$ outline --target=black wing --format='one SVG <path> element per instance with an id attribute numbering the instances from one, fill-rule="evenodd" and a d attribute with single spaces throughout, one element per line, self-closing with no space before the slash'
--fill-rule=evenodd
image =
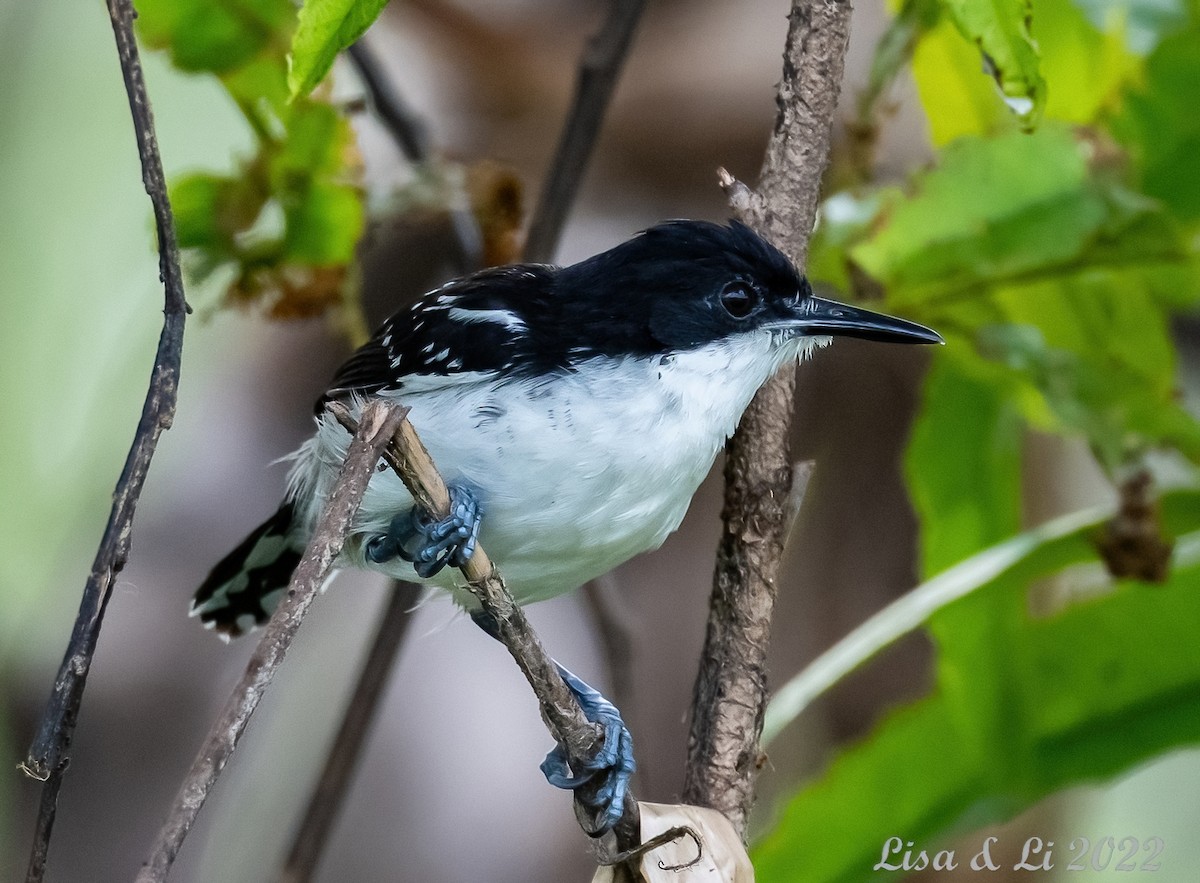
<path id="1" fill-rule="evenodd" d="M 369 340 L 340 367 L 315 409 L 320 413 L 328 401 L 354 394 L 368 395 L 382 390 L 401 391 L 419 377 L 422 389 L 429 389 L 430 381 L 444 380 L 447 386 L 471 380 L 478 371 L 504 375 L 527 363 L 536 347 L 529 334 L 530 314 L 544 312 L 552 300 L 555 268 L 543 265 L 517 265 L 483 271 L 430 292 L 386 320 Z"/>

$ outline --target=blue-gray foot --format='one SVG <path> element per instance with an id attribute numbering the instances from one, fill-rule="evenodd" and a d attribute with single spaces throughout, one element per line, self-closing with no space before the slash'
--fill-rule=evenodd
<path id="1" fill-rule="evenodd" d="M 586 717 L 604 728 L 604 741 L 596 755 L 573 769 L 561 745 L 548 753 L 540 768 L 551 785 L 573 791 L 596 824 L 592 833 L 598 836 L 612 829 L 621 818 L 630 780 L 636 768 L 631 735 L 624 723 L 617 708 L 601 694 L 555 661 L 558 672 L 577 699 Z M 475 611 L 471 616 L 475 624 L 496 640 L 501 640 L 496 622 L 485 611 Z"/>
<path id="2" fill-rule="evenodd" d="M 561 745 L 549 752 L 540 767 L 550 784 L 560 788 L 574 790 L 579 801 L 596 822 L 597 828 L 594 832 L 597 836 L 613 828 L 621 818 L 631 778 L 636 769 L 631 736 L 616 707 L 601 694 L 556 662 L 560 675 L 577 698 L 586 717 L 604 728 L 604 742 L 595 756 L 572 767 Z"/>
<path id="3" fill-rule="evenodd" d="M 482 515 L 478 501 L 472 489 L 462 485 L 452 484 L 448 486 L 450 498 L 450 512 L 445 518 L 436 519 L 417 506 L 396 516 L 389 525 L 387 532 L 372 538 L 365 545 L 364 554 L 370 562 L 381 564 L 398 557 L 413 564 L 415 572 L 422 578 L 430 578 L 448 565 L 461 566 L 474 554 Z"/>

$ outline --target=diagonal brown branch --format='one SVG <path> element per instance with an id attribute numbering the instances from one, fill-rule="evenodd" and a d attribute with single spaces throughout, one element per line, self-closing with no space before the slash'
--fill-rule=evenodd
<path id="1" fill-rule="evenodd" d="M 406 159 L 415 164 L 430 162 L 434 155 L 434 148 L 427 125 L 402 99 L 363 36 L 349 47 L 347 54 L 360 76 L 372 108 Z M 465 273 L 479 269 L 483 263 L 483 242 L 477 219 L 469 207 L 451 204 L 447 207 L 456 242 L 458 271 Z"/>
<path id="2" fill-rule="evenodd" d="M 189 310 L 185 298 L 173 220 L 150 107 L 132 25 L 135 14 L 130 0 L 108 0 L 108 7 L 132 117 L 145 189 L 152 203 L 159 246 L 159 266 L 165 292 L 164 321 L 142 414 L 114 494 L 109 518 L 82 595 L 79 612 L 47 706 L 22 768 L 27 774 L 44 782 L 26 880 L 32 883 L 43 879 L 58 797 L 95 648 L 114 580 L 129 558 L 131 523 L 160 434 L 172 424 L 176 405 L 185 318 Z"/>
<path id="3" fill-rule="evenodd" d="M 478 545 L 473 555 L 461 569 L 470 589 L 496 625 L 499 638 L 513 657 L 536 695 L 544 722 L 555 741 L 562 745 L 573 768 L 593 756 L 602 739 L 600 728 L 585 717 L 576 698 L 563 681 L 554 662 L 509 592 L 502 577 L 483 548 Z M 436 516 L 444 517 L 450 510 L 449 493 L 429 454 L 410 423 L 404 419 L 384 455 L 420 506 Z M 639 826 L 636 802 L 629 794 L 616 832 L 617 850 L 628 850 L 639 842 Z M 355 424 L 346 407 L 335 402 L 328 407 L 345 428 L 351 429 Z M 576 810 L 581 827 L 590 834 L 596 830 L 595 820 L 586 817 L 577 801 Z"/>
<path id="4" fill-rule="evenodd" d="M 646 0 L 614 0 L 607 20 L 589 44 L 581 61 L 575 100 L 532 221 L 527 258 L 546 261 L 553 256 L 567 212 L 575 196 Z M 327 759 L 325 770 L 309 802 L 280 877 L 281 883 L 304 883 L 314 874 L 331 825 L 344 796 L 377 698 L 375 666 L 367 664 Z M 363 38 L 350 48 L 350 56 L 360 74 L 377 112 L 410 161 L 427 161 L 431 149 L 425 127 L 395 94 Z M 471 217 L 463 218 L 454 217 L 464 272 L 478 265 L 478 232 Z M 393 658 L 402 635 L 383 624 L 370 651 L 371 659 Z M 629 849 L 637 845 L 636 804 L 630 803 L 631 811 L 621 823 L 618 848 Z"/>
<path id="5" fill-rule="evenodd" d="M 304 554 L 291 579 L 284 600 L 267 625 L 243 675 L 218 716 L 181 787 L 174 806 L 137 878 L 138 883 L 160 883 L 165 880 L 184 840 L 220 774 L 233 753 L 251 717 L 286 654 L 302 620 L 328 576 L 382 452 L 404 416 L 404 411 L 379 401 L 367 405 L 334 488 Z"/>
<path id="6" fill-rule="evenodd" d="M 777 571 L 790 518 L 788 501 L 794 475 L 788 442 L 795 378 L 794 365 L 784 370 L 758 392 L 727 448 L 724 530 L 719 546 L 705 647 L 694 693 L 683 800 L 721 810 L 744 836 L 760 759 L 759 739 L 766 699 L 766 658 Z M 782 76 L 777 93 L 778 115 L 756 193 L 729 179 L 725 183 L 735 207 L 748 223 L 803 267 L 816 214 L 849 35 L 850 3 L 846 0 L 795 0 L 791 9 Z"/>
<path id="7" fill-rule="evenodd" d="M 297 830 L 278 878 L 279 883 L 308 883 L 316 873 L 322 854 L 351 783 L 377 709 L 412 615 L 412 609 L 419 599 L 420 589 L 412 584 L 393 580 L 388 602 L 322 771 Z"/>
<path id="8" fill-rule="evenodd" d="M 550 173 L 545 182 L 531 221 L 525 251 L 526 260 L 545 262 L 553 259 L 565 220 L 595 144 L 598 133 L 645 4 L 645 0 L 611 0 L 609 15 L 599 32 L 591 39 L 581 59 L 576 85 L 575 99 L 560 139 Z"/>

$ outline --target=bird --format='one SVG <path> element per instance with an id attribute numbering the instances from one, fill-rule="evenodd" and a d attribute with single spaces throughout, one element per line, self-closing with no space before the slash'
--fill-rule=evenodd
<path id="1" fill-rule="evenodd" d="M 531 603 L 571 591 L 640 553 L 657 548 L 680 524 L 696 491 L 758 389 L 786 363 L 803 360 L 838 336 L 907 344 L 941 344 L 938 333 L 913 322 L 816 296 L 808 280 L 782 252 L 741 222 L 672 220 L 647 228 L 621 244 L 572 265 L 520 264 L 488 269 L 445 283 L 394 314 L 342 365 L 314 408 L 314 434 L 292 455 L 287 492 L 279 509 L 213 568 L 194 596 L 191 613 L 224 637 L 234 637 L 266 622 L 285 590 L 344 461 L 351 436 L 325 408 L 331 402 L 345 403 L 356 417 L 372 396 L 397 401 L 410 409 L 408 417 L 448 483 L 452 511 L 443 519 L 422 510 L 390 470 L 373 475 L 337 562 L 444 589 L 493 638 L 497 632 L 456 569 L 482 544 L 498 567 L 518 603 Z M 635 765 L 631 736 L 614 705 L 563 666 L 559 668 L 587 716 L 605 727 L 604 749 L 582 769 L 570 767 L 560 746 L 551 751 L 541 768 L 552 785 L 575 790 L 586 782 L 599 832 L 617 822 Z"/>

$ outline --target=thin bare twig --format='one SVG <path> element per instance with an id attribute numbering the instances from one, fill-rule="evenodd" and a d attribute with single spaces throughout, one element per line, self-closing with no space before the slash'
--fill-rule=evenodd
<path id="1" fill-rule="evenodd" d="M 90 666 L 115 577 L 128 561 L 132 520 L 159 437 L 172 423 L 176 405 L 185 319 L 189 309 L 186 303 L 173 220 L 150 106 L 132 26 L 134 11 L 130 0 L 107 0 L 121 68 L 133 120 L 144 186 L 152 204 L 159 247 L 159 265 L 165 293 L 164 321 L 142 414 L 114 494 L 109 518 L 82 595 L 79 612 L 46 708 L 22 768 L 29 776 L 45 781 L 27 875 L 29 883 L 42 881 L 57 802 Z"/>
<path id="2" fill-rule="evenodd" d="M 415 164 L 428 163 L 434 157 L 434 148 L 425 123 L 415 111 L 404 101 L 390 81 L 383 67 L 363 37 L 350 46 L 348 54 L 361 79 L 371 107 L 408 161 Z M 464 197 L 451 200 L 452 204 L 447 207 L 457 246 L 456 262 L 459 273 L 467 273 L 482 268 L 484 245 L 478 221 Z"/>
<path id="3" fill-rule="evenodd" d="M 527 260 L 545 262 L 553 259 L 567 213 L 573 201 L 586 166 L 645 4 L 645 0 L 612 0 L 609 16 L 588 44 L 580 61 L 574 101 L 557 148 L 551 171 L 543 187 L 531 221 L 525 251 Z"/>
<path id="4" fill-rule="evenodd" d="M 551 166 L 532 216 L 524 250 L 526 261 L 551 262 L 557 249 L 566 217 L 576 195 L 645 5 L 645 0 L 612 0 L 608 16 L 600 29 L 589 41 L 580 60 L 573 103 L 562 131 Z M 630 852 L 640 845 L 640 821 L 636 800 L 628 796 L 623 815 L 614 832 L 616 851 Z M 619 879 L 634 876 L 627 865 L 623 861 L 615 868 Z M 581 818 L 580 823 L 587 830 L 589 825 Z M 606 644 L 615 636 L 605 635 Z"/>
<path id="5" fill-rule="evenodd" d="M 607 659 L 611 682 L 609 697 L 619 708 L 623 708 L 633 700 L 635 692 L 634 664 L 635 630 L 631 611 L 619 593 L 617 579 L 611 572 L 589 581 L 582 589 L 582 598 L 598 631 L 604 655 Z"/>
<path id="6" fill-rule="evenodd" d="M 355 688 L 323 766 L 323 770 L 310 797 L 279 876 L 280 883 L 305 883 L 315 874 L 330 833 L 343 804 L 391 668 L 404 638 L 410 609 L 417 600 L 417 590 L 413 585 L 396 582 Z M 371 108 L 406 159 L 413 164 L 429 163 L 435 151 L 426 123 L 399 93 L 364 36 L 349 47 L 348 55 L 360 77 Z M 483 241 L 479 225 L 466 199 L 458 199 L 447 207 L 456 242 L 455 261 L 459 273 L 468 273 L 483 265 Z"/>
<path id="7" fill-rule="evenodd" d="M 428 128 L 422 119 L 401 98 L 388 80 L 386 73 L 363 37 L 349 47 L 348 53 L 366 89 L 371 106 L 406 158 L 411 162 L 424 162 L 432 152 Z"/>
<path id="8" fill-rule="evenodd" d="M 302 821 L 297 830 L 279 879 L 279 883 L 308 883 L 316 872 L 322 853 L 347 792 L 385 687 L 420 592 L 416 585 L 393 580 L 389 600 L 318 782 L 312 794 Z"/>
<path id="9" fill-rule="evenodd" d="M 554 662 L 509 592 L 502 577 L 483 548 L 477 545 L 473 555 L 461 569 L 470 589 L 496 625 L 499 638 L 511 654 L 537 696 L 542 717 L 555 741 L 562 745 L 572 766 L 578 768 L 579 762 L 592 758 L 603 737 L 600 728 L 585 717 L 576 698 L 563 681 Z M 430 456 L 408 420 L 403 420 L 383 455 L 402 480 L 418 505 L 438 517 L 444 517 L 450 510 L 449 493 Z M 617 830 L 618 849 L 627 849 L 630 832 L 638 830 L 636 801 L 631 796 L 626 799 L 623 819 Z M 328 405 L 331 412 L 347 430 L 356 424 L 345 406 L 335 402 Z M 576 802 L 577 819 L 588 834 L 596 830 L 595 820 L 586 818 Z"/>
<path id="10" fill-rule="evenodd" d="M 336 483 L 303 556 L 290 581 L 285 598 L 265 628 L 264 633 L 239 682 L 217 718 L 180 789 L 174 805 L 151 852 L 137 877 L 137 883 L 160 883 L 165 880 L 183 842 L 216 781 L 234 751 L 252 715 L 287 652 L 303 618 L 325 580 L 344 543 L 347 533 L 383 449 L 404 417 L 404 410 L 378 400 L 365 407 L 360 427 L 354 437 Z"/>
<path id="11" fill-rule="evenodd" d="M 794 478 L 788 441 L 796 376 L 792 365 L 763 387 L 748 409 L 727 448 L 724 530 L 719 546 L 705 647 L 695 688 L 683 800 L 722 811 L 744 837 L 760 758 L 759 740 L 766 698 L 765 664 L 775 592 L 775 578 L 791 518 L 789 499 Z M 803 268 L 817 211 L 822 175 L 828 160 L 831 129 L 842 77 L 851 8 L 848 0 L 793 0 L 777 102 L 779 112 L 756 192 L 746 193 L 731 176 L 722 181 L 740 215 Z"/>

